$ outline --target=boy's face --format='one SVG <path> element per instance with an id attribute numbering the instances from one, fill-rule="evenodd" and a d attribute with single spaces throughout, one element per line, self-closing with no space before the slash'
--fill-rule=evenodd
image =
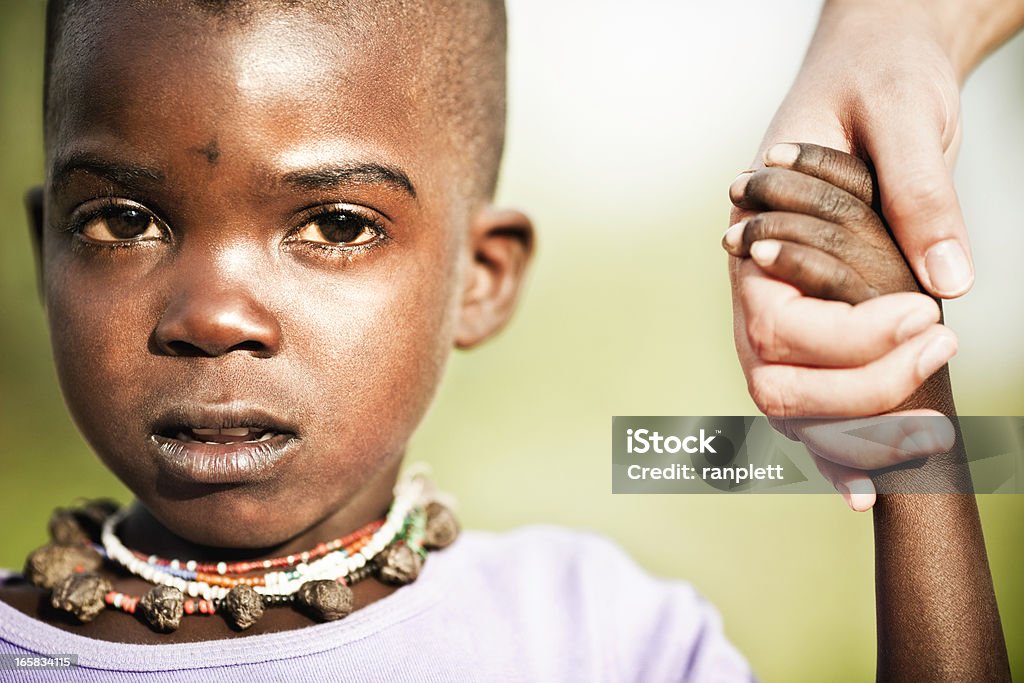
<path id="1" fill-rule="evenodd" d="M 429 56 L 417 52 L 416 35 L 389 35 L 358 43 L 311 13 L 262 11 L 242 23 L 148 2 L 144 11 L 119 3 L 98 3 L 73 21 L 77 37 L 59 53 L 50 92 L 55 122 L 50 131 L 41 254 L 44 290 L 58 372 L 68 405 L 80 429 L 103 460 L 165 525 L 190 541 L 221 546 L 264 546 L 283 541 L 332 515 L 373 478 L 398 462 L 409 437 L 427 408 L 452 345 L 470 346 L 498 329 L 511 311 L 530 245 L 530 225 L 520 214 L 483 208 L 460 189 L 465 168 L 424 85 Z"/>

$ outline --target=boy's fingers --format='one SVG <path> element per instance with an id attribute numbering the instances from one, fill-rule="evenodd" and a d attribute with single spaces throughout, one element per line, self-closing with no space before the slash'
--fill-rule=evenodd
<path id="1" fill-rule="evenodd" d="M 973 284 L 974 272 L 966 229 L 953 182 L 951 171 L 946 163 L 940 133 L 933 128 L 910 125 L 904 127 L 888 125 L 874 127 L 865 142 L 866 148 L 875 164 L 878 175 L 882 211 L 907 259 L 923 286 L 934 295 L 945 298 L 954 298 L 967 292 Z"/>
<path id="2" fill-rule="evenodd" d="M 843 466 L 830 461 L 820 456 L 808 445 L 808 450 L 812 460 L 823 477 L 830 482 L 841 495 L 849 508 L 857 512 L 864 512 L 872 508 L 876 500 L 876 492 L 872 481 L 865 472 Z"/>
<path id="3" fill-rule="evenodd" d="M 730 188 L 730 197 L 734 204 L 742 208 L 792 212 L 814 216 L 826 221 L 842 224 L 864 225 L 877 223 L 877 218 L 870 207 L 848 192 L 820 179 L 784 168 L 767 168 L 748 173 L 742 174 L 734 180 Z"/>
<path id="4" fill-rule="evenodd" d="M 778 364 L 763 364 L 751 368 L 748 377 L 748 389 L 757 407 L 766 415 L 779 417 L 872 415 L 889 411 L 900 404 L 955 355 L 957 348 L 956 336 L 944 326 L 937 325 L 904 343 L 878 360 L 856 368 L 823 368 Z"/>
<path id="5" fill-rule="evenodd" d="M 813 176 L 841 188 L 869 206 L 873 203 L 875 192 L 872 175 L 866 163 L 857 157 L 835 149 L 807 143 L 779 143 L 765 150 L 764 161 L 767 166 L 783 167 Z"/>
<path id="6" fill-rule="evenodd" d="M 749 256 L 751 245 L 758 240 L 775 239 L 796 242 L 820 249 L 848 262 L 856 262 L 857 257 L 866 258 L 868 248 L 859 237 L 842 226 L 806 215 L 784 212 L 763 212 L 730 227 L 723 238 L 723 247 L 733 255 L 743 257 Z"/>
<path id="7" fill-rule="evenodd" d="M 751 246 L 751 256 L 754 262 L 767 273 L 798 288 L 805 296 L 856 304 L 878 296 L 878 292 L 865 281 L 855 270 L 839 259 L 818 249 L 793 242 L 776 240 L 760 240 Z"/>
<path id="8" fill-rule="evenodd" d="M 739 264 L 740 284 L 738 291 L 739 306 L 745 313 L 745 337 L 754 356 L 765 362 L 779 362 L 827 367 L 852 367 L 864 365 L 885 355 L 907 340 L 939 322 L 941 312 L 933 299 L 920 293 L 896 293 L 875 298 L 853 306 L 842 302 L 828 301 L 802 296 L 799 290 L 766 274 L 749 259 Z"/>
<path id="9" fill-rule="evenodd" d="M 773 239 L 797 243 L 818 249 L 836 258 L 857 273 L 873 289 L 879 293 L 902 291 L 917 291 L 918 287 L 902 256 L 880 224 L 851 228 L 804 215 L 784 212 L 764 212 L 756 215 L 731 227 L 723 236 L 723 245 L 733 256 L 749 257 L 752 244 L 760 240 Z M 847 296 L 834 296 L 828 298 L 851 301 Z"/>

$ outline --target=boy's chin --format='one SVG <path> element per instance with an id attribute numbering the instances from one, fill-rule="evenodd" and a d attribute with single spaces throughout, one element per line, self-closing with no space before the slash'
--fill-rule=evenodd
<path id="1" fill-rule="evenodd" d="M 161 500 L 146 504 L 148 511 L 164 529 L 188 544 L 216 548 L 255 550 L 279 546 L 300 535 L 317 522 L 318 511 L 276 505 L 257 494 L 240 490 L 248 487 L 237 485 L 219 487 L 218 491 L 190 500 Z"/>

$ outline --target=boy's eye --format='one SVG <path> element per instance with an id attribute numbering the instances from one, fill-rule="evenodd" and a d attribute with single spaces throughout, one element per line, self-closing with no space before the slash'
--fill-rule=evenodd
<path id="1" fill-rule="evenodd" d="M 108 206 L 91 218 L 85 220 L 78 232 L 83 236 L 93 241 L 106 243 L 162 239 L 163 235 L 153 215 L 137 206 Z"/>
<path id="2" fill-rule="evenodd" d="M 310 242 L 342 246 L 360 246 L 371 242 L 380 236 L 380 231 L 373 222 L 365 218 L 346 212 L 334 211 L 315 216 L 302 226 L 295 234 L 297 239 Z"/>

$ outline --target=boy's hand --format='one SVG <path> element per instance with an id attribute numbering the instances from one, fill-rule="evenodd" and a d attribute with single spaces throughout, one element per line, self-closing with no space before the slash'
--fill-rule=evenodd
<path id="1" fill-rule="evenodd" d="M 914 406 L 952 408 L 947 380 L 934 374 L 956 350 L 955 336 L 940 324 L 938 306 L 918 293 L 921 289 L 872 205 L 875 198 L 871 174 L 863 162 L 842 152 L 813 145 L 787 145 L 768 151 L 767 167 L 735 181 L 731 193 L 738 208 L 763 211 L 731 228 L 722 242 L 731 255 L 745 259 L 738 267 L 759 270 L 740 281 L 768 280 L 781 291 L 792 313 L 793 343 L 784 353 L 765 359 L 765 353 L 778 345 L 761 346 L 758 363 L 748 371 L 756 401 L 759 377 L 769 383 L 776 372 L 801 373 L 814 384 L 807 389 L 830 397 L 834 404 L 817 409 L 817 414 L 862 414 L 876 412 L 854 399 L 864 394 L 862 367 L 869 366 L 890 380 L 885 410 L 903 403 L 927 379 L 927 385 L 915 397 Z M 858 425 L 827 420 L 772 420 L 778 430 L 805 443 L 821 473 L 833 483 L 853 509 L 866 510 L 874 504 L 874 486 L 865 471 L 950 449 L 955 434 L 951 424 L 936 410 L 902 411 L 907 417 L 887 426 L 893 442 L 886 444 L 853 439 L 847 433 Z M 880 339 L 863 338 L 851 354 L 849 340 L 862 337 L 857 320 L 886 317 L 891 337 Z M 825 315 L 834 318 L 833 334 L 841 335 L 845 344 L 830 343 L 829 338 L 807 332 L 812 315 L 819 328 Z M 737 329 L 737 341 L 756 344 L 766 333 L 757 317 L 747 321 L 746 335 Z M 770 283 L 764 281 L 737 293 L 745 310 L 760 311 L 754 296 Z M 792 416 L 786 409 L 776 412 L 758 402 L 768 415 Z M 806 303 L 807 320 L 799 320 L 800 304 Z M 830 305 L 807 297 L 830 299 Z"/>
<path id="2" fill-rule="evenodd" d="M 876 212 L 871 208 L 874 192 L 870 171 L 860 159 L 833 149 L 806 144 L 786 146 L 797 149 L 782 157 L 793 161 L 779 164 L 771 153 L 766 159 L 766 168 L 750 173 L 733 199 L 738 207 L 762 212 L 730 229 L 724 240 L 724 246 L 733 256 L 750 257 L 766 272 L 797 287 L 804 295 L 856 304 L 883 294 L 922 291 L 905 260 Z"/>

